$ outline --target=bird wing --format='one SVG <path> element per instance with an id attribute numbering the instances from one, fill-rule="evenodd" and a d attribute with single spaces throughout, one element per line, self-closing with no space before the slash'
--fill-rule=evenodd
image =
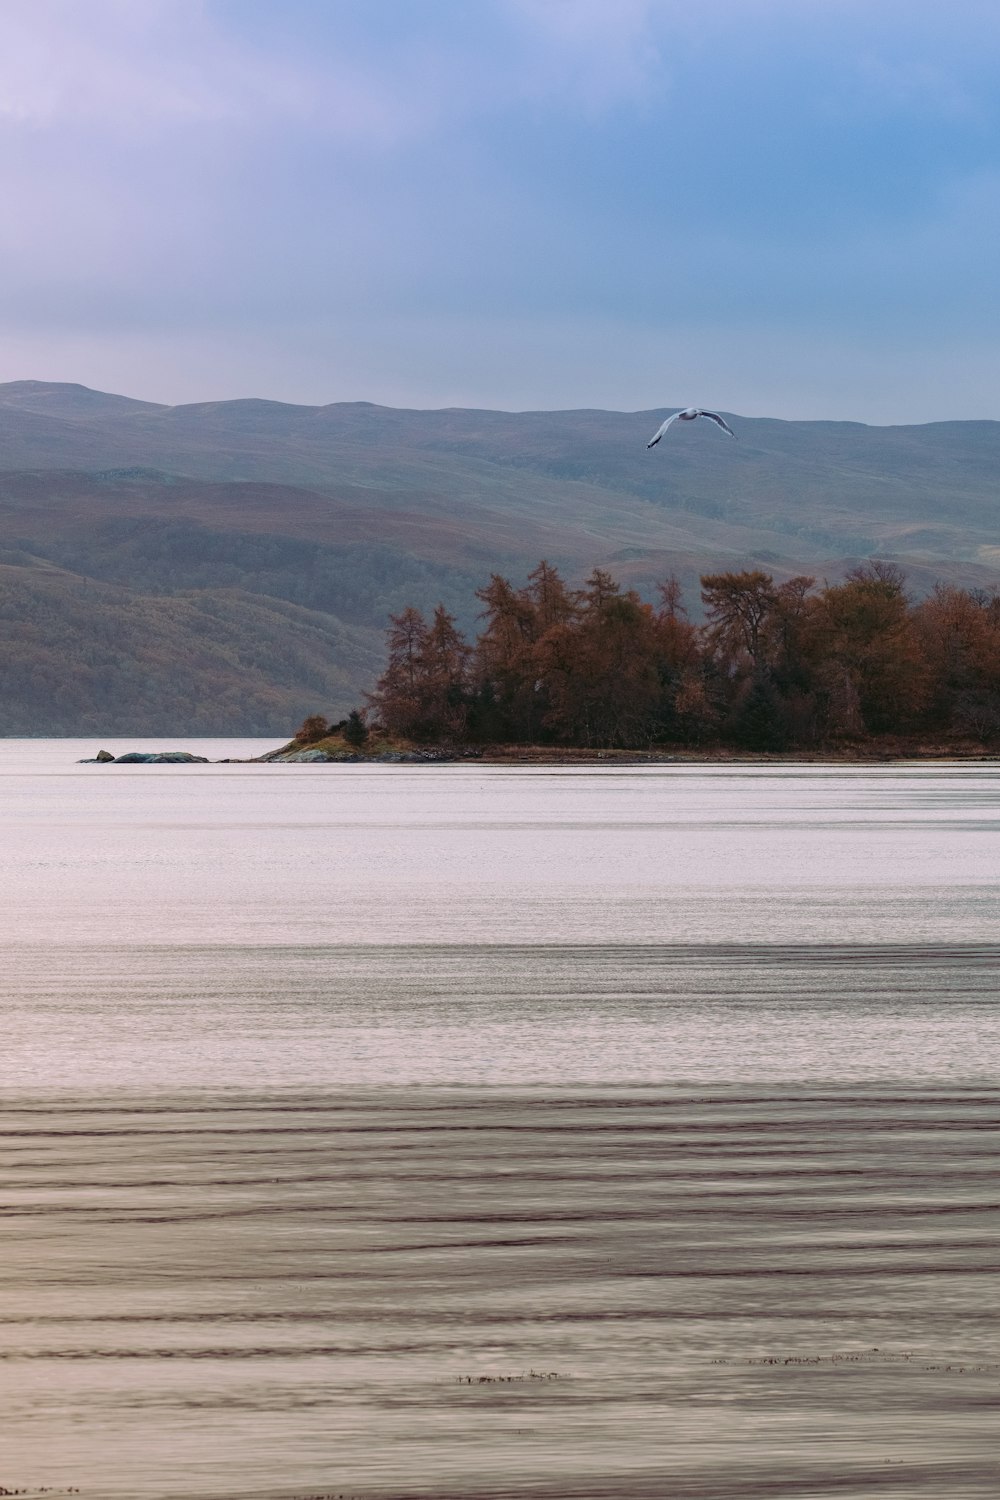
<path id="1" fill-rule="evenodd" d="M 698 414 L 703 417 L 707 417 L 718 425 L 729 435 L 735 438 L 736 435 L 723 418 L 717 413 L 703 409 L 701 409 Z"/>
<path id="2" fill-rule="evenodd" d="M 671 425 L 680 415 L 679 411 L 673 414 L 663 422 L 647 445 L 647 450 L 657 444 Z"/>

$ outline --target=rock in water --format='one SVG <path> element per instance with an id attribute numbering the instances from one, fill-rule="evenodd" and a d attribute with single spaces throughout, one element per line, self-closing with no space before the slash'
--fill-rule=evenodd
<path id="1" fill-rule="evenodd" d="M 208 764 L 208 758 L 181 751 L 170 752 L 129 752 L 114 759 L 114 764 L 192 764 L 197 763 Z"/>

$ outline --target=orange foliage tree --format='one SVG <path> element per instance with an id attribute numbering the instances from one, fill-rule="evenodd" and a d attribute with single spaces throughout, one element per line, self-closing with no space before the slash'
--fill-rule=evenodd
<path id="1" fill-rule="evenodd" d="M 421 613 L 411 607 L 390 618 L 387 667 L 368 700 L 374 716 L 389 733 L 413 739 L 459 739 L 465 732 L 469 703 L 467 674 L 470 648 L 455 627 L 454 618 L 439 604 L 429 627 Z"/>
<path id="2" fill-rule="evenodd" d="M 675 578 L 661 584 L 656 606 L 597 567 L 579 590 L 570 589 L 552 564 L 541 562 L 521 589 L 497 573 L 478 591 L 483 629 L 471 648 L 441 605 L 429 623 L 412 607 L 390 620 L 387 667 L 369 699 L 374 720 L 393 733 L 419 740 L 450 739 L 619 747 L 726 742 L 762 750 L 823 746 L 840 740 L 927 733 L 1000 738 L 1000 601 L 996 596 L 941 585 L 916 606 L 907 597 L 904 577 L 895 565 L 877 560 L 851 570 L 841 582 L 820 587 L 806 575 L 779 582 L 761 570 L 707 574 L 701 580 L 705 622 L 697 627 L 687 618 Z"/>

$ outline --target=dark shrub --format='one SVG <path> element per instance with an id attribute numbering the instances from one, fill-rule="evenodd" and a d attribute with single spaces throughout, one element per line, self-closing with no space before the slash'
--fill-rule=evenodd
<path id="1" fill-rule="evenodd" d="M 346 742 L 354 748 L 360 748 L 368 738 L 369 730 L 360 712 L 356 709 L 351 711 L 342 732 Z"/>

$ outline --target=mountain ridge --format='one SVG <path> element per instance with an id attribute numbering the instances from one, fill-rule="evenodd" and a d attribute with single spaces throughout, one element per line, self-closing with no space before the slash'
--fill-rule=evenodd
<path id="1" fill-rule="evenodd" d="M 687 424 L 650 452 L 645 446 L 668 407 L 629 413 L 589 410 L 511 412 L 475 408 L 403 409 L 350 401 L 308 406 L 250 398 L 169 406 L 57 382 L 21 381 L 0 385 L 0 548 L 26 587 L 41 587 L 39 565 L 48 565 L 47 609 L 63 589 L 66 618 L 84 619 L 69 579 L 87 578 L 155 600 L 236 589 L 242 600 L 274 600 L 322 616 L 331 642 L 360 629 L 367 644 L 378 638 L 388 613 L 411 603 L 428 611 L 440 599 L 471 629 L 477 611 L 474 591 L 496 570 L 520 579 L 544 555 L 576 582 L 599 564 L 649 597 L 665 574 L 677 573 L 696 614 L 699 573 L 754 566 L 783 578 L 804 573 L 832 579 L 868 555 L 900 562 L 918 593 L 936 580 L 1000 588 L 1000 422 L 965 421 L 879 427 L 850 422 L 799 422 L 726 413 L 739 437 L 734 444 L 706 423 Z M 337 716 L 359 701 L 373 671 L 367 646 L 354 654 L 329 704 L 295 700 Z M 20 651 L 16 620 L 6 612 L 4 650 Z M 284 628 L 273 610 L 257 622 L 265 634 Z"/>

